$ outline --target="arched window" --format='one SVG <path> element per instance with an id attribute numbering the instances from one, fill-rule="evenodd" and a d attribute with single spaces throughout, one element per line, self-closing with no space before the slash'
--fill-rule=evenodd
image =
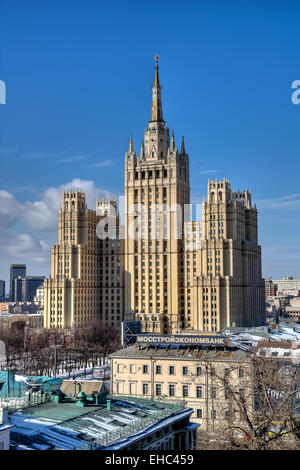
<path id="1" fill-rule="evenodd" d="M 220 190 L 219 195 L 219 200 L 222 201 L 222 193 Z"/>
<path id="2" fill-rule="evenodd" d="M 213 191 L 211 194 L 211 202 L 214 202 L 214 196 L 215 196 Z"/>

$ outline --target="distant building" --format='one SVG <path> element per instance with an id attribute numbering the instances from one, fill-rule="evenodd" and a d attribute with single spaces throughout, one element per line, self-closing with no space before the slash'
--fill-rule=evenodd
<path id="1" fill-rule="evenodd" d="M 8 302 L 4 302 L 0 303 L 0 315 L 4 313 L 9 313 L 9 311 L 10 303 Z"/>
<path id="2" fill-rule="evenodd" d="M 0 281 L 0 301 L 3 301 L 5 298 L 5 281 L 1 280 Z"/>
<path id="3" fill-rule="evenodd" d="M 36 294 L 37 289 L 43 286 L 43 284 L 45 277 L 37 276 L 28 276 L 23 280 L 22 293 L 22 301 L 25 302 L 31 302 L 33 301 Z"/>
<path id="4" fill-rule="evenodd" d="M 23 294 L 22 296 L 23 281 L 22 283 L 23 279 L 20 275 L 19 277 L 14 279 L 13 282 L 13 299 L 11 299 L 11 302 L 22 302 Z"/>
<path id="5" fill-rule="evenodd" d="M 12 264 L 10 267 L 10 290 L 9 297 L 10 301 L 14 301 L 15 297 L 14 288 L 14 280 L 19 277 L 24 278 L 26 277 L 26 265 L 24 264 Z"/>
<path id="6" fill-rule="evenodd" d="M 278 290 L 277 295 L 280 296 L 297 297 L 299 297 L 300 295 L 300 291 L 298 290 Z"/>
<path id="7" fill-rule="evenodd" d="M 295 297 L 291 299 L 290 300 L 290 304 L 285 307 L 285 312 L 287 316 L 294 317 L 292 318 L 296 321 L 299 321 L 300 317 L 300 297 Z"/>
<path id="8" fill-rule="evenodd" d="M 41 310 L 44 308 L 44 287 L 42 286 L 38 288 L 37 287 L 36 293 L 33 300 L 36 305 L 38 305 Z"/>
<path id="9" fill-rule="evenodd" d="M 265 279 L 265 299 L 266 299 L 270 296 L 276 296 L 276 285 L 274 285 L 272 278 L 267 278 L 269 279 Z"/>
<path id="10" fill-rule="evenodd" d="M 18 278 L 14 279 L 14 297 L 13 302 L 32 302 L 36 294 L 36 290 L 43 285 L 45 277 L 35 276 L 27 276 L 23 279 L 20 275 Z"/>
<path id="11" fill-rule="evenodd" d="M 19 313 L 15 314 L 7 313 L 2 313 L 0 316 L 0 328 L 7 328 L 16 327 L 22 329 L 26 327 L 37 329 L 43 328 L 43 314 L 35 313 L 32 314 L 28 313 Z"/>

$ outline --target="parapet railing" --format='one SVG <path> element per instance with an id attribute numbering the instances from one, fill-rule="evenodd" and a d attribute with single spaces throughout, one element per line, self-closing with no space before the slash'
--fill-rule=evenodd
<path id="1" fill-rule="evenodd" d="M 138 402 L 134 404 L 138 405 L 147 405 L 147 401 L 153 403 L 164 405 L 168 405 L 164 408 L 159 410 L 151 410 L 151 415 L 149 415 L 144 418 L 135 419 L 131 424 L 116 429 L 116 430 L 107 432 L 104 435 L 97 439 L 97 443 L 101 445 L 106 445 L 125 438 L 145 429 L 161 420 L 171 416 L 174 412 L 185 408 L 185 402 L 178 400 L 164 400 L 163 397 L 155 397 L 155 400 L 152 396 L 138 395 L 126 396 L 117 394 L 107 397 L 110 399 L 119 400 L 134 403 L 135 399 L 144 399 L 146 403 Z M 140 412 L 143 412 L 143 408 L 141 408 Z"/>
<path id="2" fill-rule="evenodd" d="M 7 409 L 11 412 L 20 409 L 22 409 L 51 401 L 51 396 L 47 393 L 42 394 L 36 393 L 31 394 L 21 397 L 0 397 L 0 407 L 3 407 Z"/>

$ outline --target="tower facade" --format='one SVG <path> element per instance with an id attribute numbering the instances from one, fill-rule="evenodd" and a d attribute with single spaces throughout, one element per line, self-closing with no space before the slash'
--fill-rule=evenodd
<path id="1" fill-rule="evenodd" d="M 248 190 L 233 192 L 229 181 L 225 179 L 221 181 L 208 181 L 207 200 L 202 203 L 202 240 L 199 247 L 193 251 L 185 250 L 192 255 L 195 262 L 189 279 L 186 278 L 186 286 L 187 300 L 191 306 L 190 315 L 190 320 L 186 325 L 196 330 L 214 332 L 230 326 L 254 326 L 263 324 L 265 317 L 264 286 L 261 269 L 261 248 L 258 243 L 257 209 L 251 205 L 251 195 Z M 190 267 L 186 265 L 186 273 Z"/>
<path id="2" fill-rule="evenodd" d="M 118 329 L 123 318 L 124 308 L 124 290 L 123 247 L 124 240 L 122 239 L 121 232 L 120 219 L 117 208 L 117 202 L 114 200 L 96 200 L 96 213 L 98 218 L 97 231 L 97 235 L 99 239 L 100 248 L 100 320 L 106 324 Z"/>
<path id="3" fill-rule="evenodd" d="M 49 328 L 68 328 L 85 326 L 100 320 L 105 325 L 119 328 L 123 317 L 124 305 L 123 242 L 120 238 L 120 223 L 115 200 L 96 200 L 96 211 L 87 209 L 85 194 L 79 191 L 65 191 L 63 195 L 62 205 L 58 215 L 58 244 L 52 247 L 51 268 L 51 278 L 44 280 L 44 327 Z"/>
<path id="4" fill-rule="evenodd" d="M 65 191 L 63 195 L 63 200 L 58 216 L 58 244 L 52 247 L 51 264 L 51 278 L 44 280 L 44 327 L 49 328 L 67 328 L 84 325 L 99 320 L 100 312 L 100 250 L 99 241 L 96 234 L 97 217 L 96 212 L 87 208 L 85 194 L 79 191 Z"/>
<path id="5" fill-rule="evenodd" d="M 181 151 L 176 146 L 173 132 L 171 138 L 163 117 L 162 105 L 158 69 L 158 58 L 156 55 L 155 77 L 152 89 L 152 100 L 151 119 L 148 126 L 145 130 L 139 158 L 134 150 L 131 136 L 129 150 L 125 156 L 125 241 L 124 245 L 125 291 L 125 319 L 141 320 L 143 330 L 164 333 L 175 333 L 184 321 L 184 296 L 183 241 L 182 237 L 185 214 L 185 205 L 190 203 L 189 162 L 182 137 Z"/>

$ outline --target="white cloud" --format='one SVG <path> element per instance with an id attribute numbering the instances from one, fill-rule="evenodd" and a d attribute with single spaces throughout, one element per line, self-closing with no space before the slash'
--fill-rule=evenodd
<path id="1" fill-rule="evenodd" d="M 14 223 L 20 214 L 21 206 L 12 194 L 4 190 L 0 190 L 0 228 L 10 226 Z"/>
<path id="2" fill-rule="evenodd" d="M 112 197 L 109 192 L 96 187 L 94 181 L 75 178 L 71 182 L 55 187 L 51 187 L 43 192 L 39 200 L 33 201 L 28 201 L 24 203 L 19 203 L 13 195 L 6 191 L 0 191 L 0 227 L 4 228 L 12 225 L 18 220 L 23 222 L 32 229 L 39 230 L 57 230 L 57 213 L 61 204 L 62 194 L 63 190 L 79 190 L 85 192 L 86 196 L 87 204 L 90 209 L 94 208 L 96 199 L 102 199 Z"/>
<path id="3" fill-rule="evenodd" d="M 74 163 L 83 161 L 87 159 L 88 157 L 85 155 L 80 155 L 76 156 L 72 156 L 63 158 L 64 159 L 57 160 L 57 162 L 62 163 Z"/>
<path id="4" fill-rule="evenodd" d="M 198 172 L 197 171 L 197 175 L 204 175 L 212 173 L 216 173 L 217 170 L 216 169 L 213 169 L 209 170 L 205 170 Z"/>
<path id="5" fill-rule="evenodd" d="M 1 251 L 10 255 L 15 259 L 29 259 L 36 262 L 45 262 L 49 258 L 50 254 L 50 248 L 46 242 L 38 240 L 34 235 L 26 233 L 22 233 L 17 235 L 13 235 L 9 234 L 4 231 L 0 231 L 0 253 Z"/>
<path id="6" fill-rule="evenodd" d="M 257 205 L 258 205 L 260 209 L 292 209 L 299 208 L 300 210 L 300 193 L 296 193 L 288 195 L 278 198 L 274 198 L 257 200 Z"/>
<path id="7" fill-rule="evenodd" d="M 35 151 L 36 152 L 27 152 L 18 157 L 16 157 L 16 160 L 36 160 L 50 158 L 48 159 L 53 158 L 57 156 L 55 153 Z"/>
<path id="8" fill-rule="evenodd" d="M 0 148 L 0 156 L 9 156 L 15 153 L 16 152 L 16 148 L 14 147 L 8 147 L 4 148 Z"/>
<path id="9" fill-rule="evenodd" d="M 95 168 L 99 168 L 108 167 L 113 165 L 113 161 L 111 160 L 105 160 L 101 161 L 97 163 L 92 165 Z"/>

